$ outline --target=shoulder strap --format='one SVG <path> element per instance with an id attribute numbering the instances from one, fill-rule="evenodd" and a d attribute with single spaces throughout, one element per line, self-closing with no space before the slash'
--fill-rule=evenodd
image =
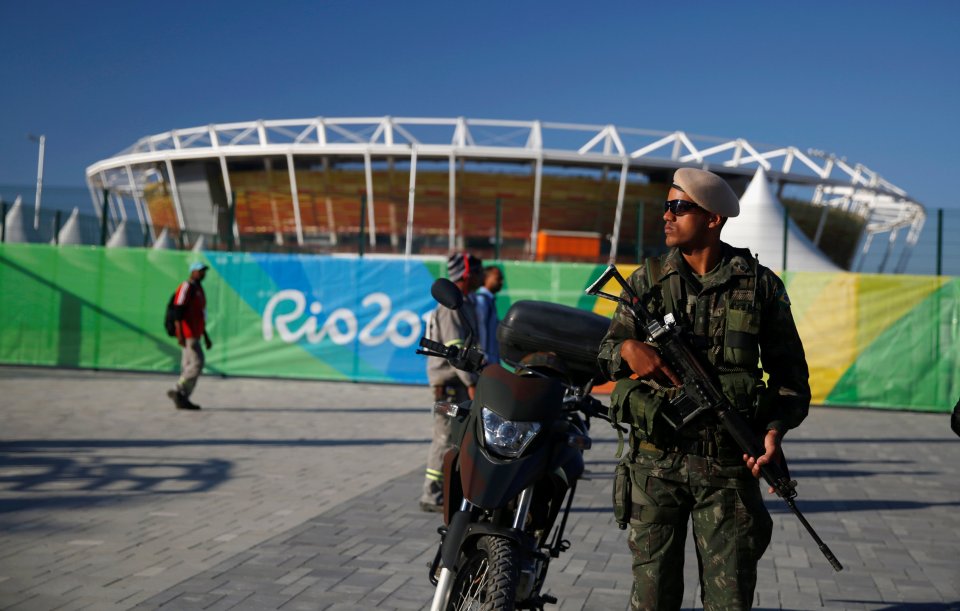
<path id="1" fill-rule="evenodd" d="M 668 280 L 666 290 L 661 289 L 664 311 L 667 313 L 675 313 L 677 304 L 681 299 L 683 289 L 681 279 L 677 273 L 673 273 Z M 650 289 L 656 286 L 660 286 L 659 282 L 662 271 L 662 263 L 659 256 L 650 257 L 645 260 L 647 284 Z"/>
<path id="2" fill-rule="evenodd" d="M 659 257 L 653 256 L 655 257 L 650 257 L 645 260 L 646 272 L 646 276 L 648 287 L 651 288 L 656 285 L 661 273 L 661 263 Z"/>
<path id="3" fill-rule="evenodd" d="M 185 281 L 186 287 L 184 290 L 184 294 L 182 307 L 186 307 L 194 295 L 194 289 L 193 285 L 189 281 Z M 181 284 L 174 293 L 172 299 L 175 306 L 176 304 L 176 299 L 177 295 L 180 291 Z"/>

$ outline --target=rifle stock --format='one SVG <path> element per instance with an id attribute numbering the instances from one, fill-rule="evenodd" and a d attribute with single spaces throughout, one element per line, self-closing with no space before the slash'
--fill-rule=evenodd
<path id="1" fill-rule="evenodd" d="M 646 333 L 646 340 L 657 344 L 661 357 L 677 374 L 682 381 L 683 395 L 697 406 L 678 422 L 668 421 L 678 429 L 704 411 L 711 410 L 716 414 L 722 425 L 745 454 L 755 459 L 765 454 L 765 448 L 744 419 L 733 407 L 714 381 L 711 375 L 684 339 L 672 316 L 668 314 L 662 323 L 645 310 L 639 297 L 619 272 L 614 265 L 610 265 L 598 279 L 585 290 L 587 294 L 615 301 L 626 308 Z M 796 481 L 790 480 L 777 463 L 771 462 L 760 465 L 760 472 L 764 479 L 787 504 L 814 540 L 835 571 L 840 571 L 843 567 L 829 548 L 818 535 L 796 506 Z M 626 298 L 612 295 L 601 290 L 611 280 L 616 280 Z"/>

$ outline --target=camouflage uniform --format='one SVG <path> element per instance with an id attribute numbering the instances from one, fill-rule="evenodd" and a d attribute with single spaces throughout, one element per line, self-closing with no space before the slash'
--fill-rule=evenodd
<path id="1" fill-rule="evenodd" d="M 742 453 L 712 414 L 703 414 L 677 432 L 659 415 L 677 390 L 660 387 L 655 381 L 629 379 L 630 369 L 619 353 L 624 339 L 642 339 L 629 312 L 619 306 L 599 350 L 599 364 L 611 380 L 619 380 L 613 393 L 611 411 L 616 420 L 630 424 L 629 447 L 623 459 L 630 547 L 633 554 L 634 583 L 631 604 L 634 609 L 680 609 L 683 593 L 682 570 L 687 521 L 693 523 L 704 609 L 749 609 L 753 603 L 757 563 L 769 543 L 773 524 L 764 506 L 759 485 L 742 460 Z M 706 365 L 712 366 L 722 391 L 762 438 L 765 430 L 776 429 L 782 433 L 800 424 L 807 414 L 810 396 L 807 365 L 782 281 L 743 250 L 721 243 L 723 259 L 716 269 L 701 277 L 694 275 L 677 249 L 637 269 L 628 280 L 649 312 L 661 320 L 667 311 L 672 312 Z M 765 388 L 758 365 L 760 356 L 769 378 Z"/>

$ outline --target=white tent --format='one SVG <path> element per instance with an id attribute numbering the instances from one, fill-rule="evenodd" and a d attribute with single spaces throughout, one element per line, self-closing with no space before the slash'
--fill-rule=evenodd
<path id="1" fill-rule="evenodd" d="M 32 218 L 27 218 L 23 213 L 22 199 L 18 196 L 12 207 L 7 213 L 5 219 L 3 219 L 5 241 L 11 243 L 34 243 L 39 241 L 39 237 L 38 233 L 34 228 Z"/>
<path id="2" fill-rule="evenodd" d="M 126 220 L 122 220 L 118 225 L 106 243 L 106 247 L 110 248 L 127 247 L 131 246 L 128 234 Z"/>
<path id="3" fill-rule="evenodd" d="M 775 271 L 781 271 L 783 267 L 784 223 L 785 215 L 784 207 L 773 192 L 762 167 L 760 167 L 740 200 L 740 215 L 729 219 L 722 230 L 721 239 L 732 246 L 746 248 L 758 256 L 761 264 Z M 844 271 L 818 249 L 791 219 L 787 223 L 787 247 L 786 270 L 793 271 L 839 272 Z"/>
<path id="4" fill-rule="evenodd" d="M 159 250 L 168 249 L 166 250 L 176 249 L 176 245 L 170 237 L 167 228 L 163 228 L 160 234 L 156 238 L 152 247 L 154 249 Z"/>
<path id="5" fill-rule="evenodd" d="M 206 249 L 206 240 L 204 235 L 200 234 L 193 246 L 191 250 L 194 252 L 200 252 Z"/>
<path id="6" fill-rule="evenodd" d="M 107 247 L 143 247 L 145 239 L 143 230 L 138 224 L 128 223 L 128 220 L 123 220 L 118 225 L 109 239 L 106 244 Z"/>
<path id="7" fill-rule="evenodd" d="M 79 221 L 79 210 L 75 207 L 66 221 L 63 225 L 58 233 L 57 239 L 57 243 L 61 245 L 80 245 L 84 244 Z"/>

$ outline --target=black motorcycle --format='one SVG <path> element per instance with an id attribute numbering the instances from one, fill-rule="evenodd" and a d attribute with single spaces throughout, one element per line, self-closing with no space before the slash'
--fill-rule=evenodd
<path id="1" fill-rule="evenodd" d="M 471 333 L 463 347 L 448 347 L 424 338 L 417 353 L 444 358 L 459 369 L 480 372 L 474 399 L 460 404 L 438 401 L 434 410 L 453 419 L 455 447 L 444 458 L 444 525 L 439 530 L 442 539 L 428 575 L 436 587 L 432 611 L 538 609 L 558 600 L 542 591 L 550 560 L 571 547 L 563 535 L 578 480 L 584 472 L 583 451 L 590 448 L 589 420 L 592 415 L 606 419 L 605 409 L 589 394 L 593 384 L 603 378 L 595 362 L 599 345 L 610 323 L 607 318 L 577 309 L 545 302 L 519 301 L 510 308 L 497 330 L 502 359 L 514 368 L 513 372 L 497 364 L 485 365 Z M 460 309 L 464 299 L 454 284 L 441 278 L 432 287 L 433 298 L 450 309 Z"/>

